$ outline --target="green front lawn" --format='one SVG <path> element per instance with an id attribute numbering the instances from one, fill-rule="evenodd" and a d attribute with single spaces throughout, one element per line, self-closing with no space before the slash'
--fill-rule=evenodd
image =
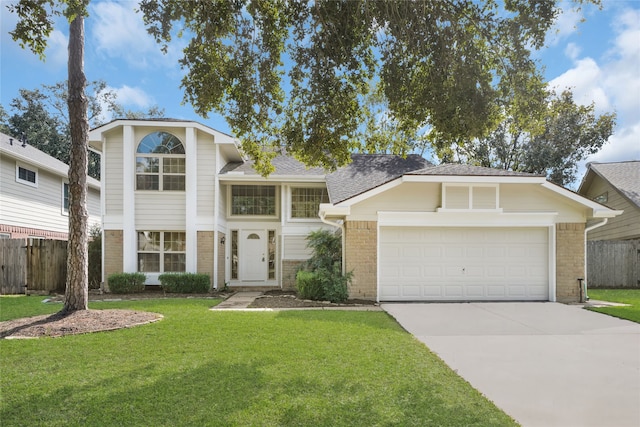
<path id="1" fill-rule="evenodd" d="M 588 309 L 599 312 L 640 323 L 640 289 L 590 289 L 588 293 L 590 300 L 598 300 L 628 304 L 631 306 L 615 307 L 593 307 Z"/>
<path id="2" fill-rule="evenodd" d="M 121 308 L 159 312 L 166 317 L 160 322 L 118 331 L 34 340 L 0 340 L 0 419 L 3 425 L 21 426 L 93 425 L 160 426 L 251 425 L 349 426 L 400 425 L 468 426 L 515 425 L 514 421 L 453 372 L 423 345 L 406 332 L 385 312 L 309 311 L 258 312 L 214 312 L 207 310 L 214 302 L 202 299 L 153 300 L 92 303 L 91 308 Z M 36 297 L 1 298 L 0 303 L 2 317 L 57 311 L 61 307 L 40 303 Z"/>

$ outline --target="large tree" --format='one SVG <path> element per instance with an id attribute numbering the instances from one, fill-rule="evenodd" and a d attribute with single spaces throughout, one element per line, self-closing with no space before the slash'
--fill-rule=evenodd
<path id="1" fill-rule="evenodd" d="M 48 38 L 53 28 L 53 16 L 63 14 L 69 21 L 68 68 L 68 89 L 67 102 L 69 114 L 69 131 L 71 140 L 69 172 L 69 230 L 67 272 L 67 279 L 64 304 L 61 311 L 65 313 L 88 309 L 88 217 L 86 204 L 88 159 L 88 136 L 89 126 L 87 113 L 88 103 L 85 93 L 86 79 L 84 72 L 84 18 L 87 14 L 88 0 L 22 0 L 9 6 L 9 10 L 17 14 L 18 20 L 15 30 L 10 33 L 15 41 L 19 41 L 22 47 L 28 47 L 43 58 Z"/>
<path id="2" fill-rule="evenodd" d="M 226 118 L 248 154 L 256 159 L 258 168 L 264 173 L 270 172 L 269 159 L 281 145 L 308 165 L 319 165 L 331 168 L 348 162 L 350 153 L 367 145 L 381 148 L 381 139 L 366 142 L 368 96 L 374 91 L 383 98 L 389 113 L 403 134 L 410 135 L 427 126 L 435 135 L 448 140 L 486 136 L 505 116 L 526 117 L 534 124 L 544 107 L 545 86 L 537 65 L 531 58 L 530 49 L 542 48 L 545 36 L 560 11 L 557 0 L 506 0 L 502 2 L 469 0 L 445 1 L 405 1 L 350 0 L 336 1 L 241 0 L 215 1 L 142 0 L 140 5 L 150 33 L 165 47 L 176 33 L 190 39 L 180 62 L 186 73 L 182 82 L 186 100 L 203 116 L 214 110 Z M 401 154 L 411 147 L 401 138 L 392 138 L 385 148 Z"/>
<path id="3" fill-rule="evenodd" d="M 578 163 L 601 148 L 612 134 L 616 117 L 615 113 L 595 114 L 595 104 L 586 106 L 576 104 L 571 91 L 566 90 L 559 94 L 549 93 L 546 105 L 539 128 L 530 131 L 515 119 L 508 118 L 486 137 L 465 140 L 452 144 L 437 144 L 436 154 L 444 161 L 454 161 L 510 170 L 543 174 L 550 180 L 560 185 L 568 185 L 576 179 Z"/>
<path id="4" fill-rule="evenodd" d="M 49 85 L 43 85 L 39 88 L 31 90 L 27 89 L 19 89 L 19 95 L 10 102 L 11 115 L 6 113 L 0 117 L 0 123 L 8 134 L 25 137 L 31 145 L 67 164 L 70 159 L 70 135 L 69 116 L 67 104 L 68 84 L 64 81 Z M 108 116 L 116 118 L 136 118 L 159 117 L 164 116 L 164 110 L 155 105 L 144 111 L 132 110 L 124 108 L 118 101 L 117 92 L 109 88 L 105 80 L 95 80 L 87 83 L 86 94 L 88 106 L 88 119 L 90 128 L 103 124 L 104 118 Z M 88 170 L 89 176 L 100 179 L 100 156 L 93 152 L 89 152 L 89 163 Z"/>

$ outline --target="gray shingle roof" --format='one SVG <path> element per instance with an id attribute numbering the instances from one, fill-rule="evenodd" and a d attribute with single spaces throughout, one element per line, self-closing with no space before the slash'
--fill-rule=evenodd
<path id="1" fill-rule="evenodd" d="M 37 167 L 45 169 L 64 177 L 68 176 L 68 165 L 28 144 L 24 148 L 19 140 L 3 133 L 0 133 L 0 153 Z M 100 188 L 100 181 L 87 176 L 87 183 L 93 187 Z M 13 143 L 10 145 L 10 139 L 13 139 Z"/>
<path id="2" fill-rule="evenodd" d="M 512 176 L 535 177 L 544 177 L 545 175 L 511 171 L 502 169 L 498 169 L 460 164 L 441 164 L 441 165 L 429 167 L 424 169 L 409 172 L 405 175 L 416 175 L 467 176 Z"/>
<path id="3" fill-rule="evenodd" d="M 633 203 L 640 207 L 640 160 L 629 161 L 608 163 L 591 163 L 588 167 L 616 188 Z"/>
<path id="4" fill-rule="evenodd" d="M 276 170 L 270 176 L 291 176 L 296 175 L 325 177 L 326 171 L 321 168 L 309 168 L 299 161 L 292 157 L 284 155 L 279 155 L 271 161 Z M 230 172 L 241 172 L 247 175 L 253 175 L 260 176 L 253 167 L 254 162 L 251 160 L 244 163 L 237 162 L 226 164 L 220 172 L 222 174 L 226 174 Z"/>
<path id="5" fill-rule="evenodd" d="M 409 155 L 405 158 L 394 155 L 353 154 L 351 164 L 337 170 L 326 177 L 328 192 L 331 203 L 336 204 L 370 190 L 393 180 L 411 171 L 423 169 L 433 165 L 419 155 Z"/>

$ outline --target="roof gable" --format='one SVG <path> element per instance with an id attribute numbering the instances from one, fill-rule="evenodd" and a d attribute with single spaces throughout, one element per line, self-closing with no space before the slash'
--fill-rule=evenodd
<path id="1" fill-rule="evenodd" d="M 328 191 L 331 203 L 336 204 L 366 192 L 400 177 L 407 172 L 426 168 L 433 165 L 418 154 L 407 155 L 406 158 L 397 155 L 379 154 L 352 154 L 350 164 L 333 172 L 326 177 Z"/>
<path id="2" fill-rule="evenodd" d="M 591 180 L 586 178 L 592 173 L 602 178 L 633 204 L 640 208 L 640 160 L 630 161 L 606 163 L 589 163 L 588 170 L 578 191 L 582 194 L 590 184 Z"/>

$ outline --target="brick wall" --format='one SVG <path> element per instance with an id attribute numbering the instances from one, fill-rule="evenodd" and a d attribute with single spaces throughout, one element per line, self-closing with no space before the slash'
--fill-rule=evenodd
<path id="1" fill-rule="evenodd" d="M 580 290 L 578 278 L 584 278 L 584 269 L 585 265 L 584 254 L 584 237 L 585 223 L 561 223 L 556 225 L 556 297 L 558 302 L 580 302 Z"/>
<path id="2" fill-rule="evenodd" d="M 296 274 L 299 268 L 304 261 L 298 260 L 282 260 L 282 279 L 281 283 L 284 290 L 296 290 L 296 285 L 295 281 L 296 279 Z"/>
<path id="3" fill-rule="evenodd" d="M 214 240 L 214 231 L 197 231 L 197 273 L 208 274 L 210 278 L 210 286 L 214 285 L 213 284 Z"/>
<path id="4" fill-rule="evenodd" d="M 349 288 L 349 297 L 353 298 L 368 299 L 375 300 L 377 289 L 377 222 L 373 221 L 347 221 L 345 224 L 345 256 L 346 272 L 353 272 L 353 277 L 352 282 Z"/>
<path id="5" fill-rule="evenodd" d="M 68 240 L 68 233 L 59 232 L 40 229 L 24 227 L 13 226 L 4 224 L 0 224 L 0 233 L 5 234 L 9 234 L 12 239 L 35 237 L 47 239 L 62 240 Z"/>
<path id="6" fill-rule="evenodd" d="M 103 234 L 104 242 L 103 266 L 104 270 L 104 290 L 108 291 L 108 276 L 115 273 L 123 273 L 123 230 L 104 230 Z"/>

